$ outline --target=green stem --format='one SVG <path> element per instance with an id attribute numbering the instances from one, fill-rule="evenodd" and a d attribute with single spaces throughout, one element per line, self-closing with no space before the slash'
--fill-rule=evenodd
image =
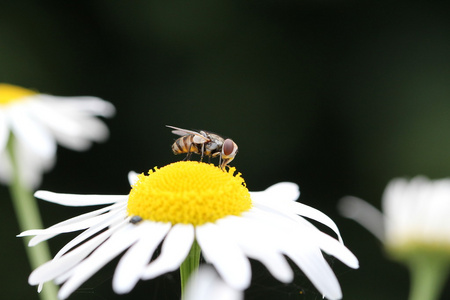
<path id="1" fill-rule="evenodd" d="M 408 261 L 411 274 L 411 284 L 409 300 L 437 300 L 439 297 L 446 281 L 449 269 L 449 265 L 448 258 L 437 255 L 418 255 Z"/>
<path id="2" fill-rule="evenodd" d="M 181 265 L 180 267 L 181 287 L 181 295 L 182 295 L 181 299 L 184 300 L 185 294 L 185 289 L 189 278 L 192 274 L 192 273 L 197 271 L 199 266 L 200 259 L 201 249 L 196 241 L 194 240 L 193 244 L 189 253 L 185 260 Z"/>
<path id="3" fill-rule="evenodd" d="M 10 186 L 10 192 L 21 232 L 30 229 L 38 229 L 43 227 L 37 203 L 30 190 L 26 187 L 21 180 L 18 168 L 18 164 L 16 158 L 13 148 L 13 143 L 14 137 L 11 135 L 8 145 L 8 149 L 12 164 L 14 173 L 12 182 Z M 50 251 L 46 242 L 42 242 L 34 247 L 28 247 L 29 237 L 23 239 L 27 255 L 32 269 L 34 269 L 51 259 Z M 39 295 L 41 300 L 53 300 L 57 299 L 58 288 L 53 282 L 45 283 L 43 290 Z"/>

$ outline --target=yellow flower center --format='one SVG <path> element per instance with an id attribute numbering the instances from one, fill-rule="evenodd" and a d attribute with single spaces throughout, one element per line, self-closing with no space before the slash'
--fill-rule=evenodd
<path id="1" fill-rule="evenodd" d="M 27 96 L 29 96 L 37 94 L 35 91 L 29 90 L 18 86 L 2 83 L 0 83 L 0 105 L 8 104 L 15 101 Z"/>
<path id="2" fill-rule="evenodd" d="M 182 161 L 173 163 L 159 169 L 150 170 L 148 175 L 140 174 L 137 182 L 133 185 L 129 197 L 127 210 L 130 216 L 138 216 L 144 219 L 154 221 L 199 225 L 209 222 L 214 222 L 219 219 L 231 215 L 238 216 L 250 209 L 252 205 L 249 192 L 240 173 L 234 175 L 236 168 L 230 168 L 226 172 L 213 165 L 194 161 Z"/>

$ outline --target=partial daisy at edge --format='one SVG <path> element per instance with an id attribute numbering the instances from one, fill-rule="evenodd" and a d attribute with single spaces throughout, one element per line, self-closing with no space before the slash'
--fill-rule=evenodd
<path id="1" fill-rule="evenodd" d="M 354 196 L 345 196 L 338 204 L 338 208 L 343 216 L 355 220 L 377 237 L 392 254 L 415 248 L 441 249 L 450 255 L 450 178 L 432 180 L 422 176 L 417 176 L 411 179 L 397 178 L 390 181 L 386 187 L 382 196 L 382 212 L 367 202 Z"/>
<path id="2" fill-rule="evenodd" d="M 440 299 L 442 292 L 448 281 L 450 270 L 450 178 L 438 179 L 433 180 L 423 176 L 417 176 L 411 179 L 403 178 L 395 178 L 389 182 L 382 196 L 382 212 L 377 209 L 367 202 L 356 197 L 350 196 L 345 197 L 339 202 L 338 207 L 342 215 L 356 221 L 366 228 L 380 240 L 390 258 L 405 265 L 410 273 L 410 283 L 409 300 L 431 299 Z"/>
<path id="3" fill-rule="evenodd" d="M 88 96 L 66 97 L 49 95 L 6 83 L 0 83 L 0 181 L 7 184 L 11 183 L 13 170 L 12 161 L 8 148 L 12 147 L 21 177 L 28 188 L 35 188 L 40 184 L 43 174 L 53 167 L 56 157 L 57 144 L 76 151 L 83 151 L 88 149 L 93 142 L 103 142 L 109 137 L 109 131 L 106 125 L 97 117 L 112 117 L 115 113 L 115 108 L 112 104 L 97 97 Z"/>
<path id="4" fill-rule="evenodd" d="M 23 232 L 18 236 L 35 236 L 30 240 L 29 247 L 64 233 L 83 231 L 59 251 L 52 260 L 42 265 L 32 272 L 29 278 L 30 285 L 37 285 L 53 280 L 58 284 L 62 284 L 59 294 L 60 299 L 66 299 L 96 272 L 116 257 L 124 253 L 118 262 L 112 281 L 114 292 L 121 294 L 130 292 L 139 280 L 148 280 L 180 268 L 195 240 L 201 248 L 202 255 L 206 262 L 212 265 L 225 283 L 233 289 L 241 291 L 249 287 L 252 274 L 249 259 L 259 260 L 276 279 L 284 283 L 292 282 L 295 273 L 286 259 L 287 256 L 305 274 L 321 294 L 328 299 L 342 299 L 342 293 L 339 283 L 332 269 L 325 259 L 324 255 L 334 256 L 348 266 L 355 269 L 359 267 L 358 260 L 344 244 L 338 228 L 332 220 L 320 211 L 296 201 L 300 194 L 298 185 L 288 182 L 280 182 L 260 192 L 249 192 L 241 175 L 234 167 L 224 171 L 211 164 L 189 161 L 182 161 L 148 171 L 148 175 L 129 173 L 129 180 L 132 186 L 129 195 L 82 195 L 55 193 L 47 191 L 37 191 L 35 197 L 64 206 L 85 206 L 108 205 L 56 224 L 46 229 L 36 229 Z M 321 231 L 307 219 L 314 220 L 331 228 L 336 238 Z M 159 256 L 151 260 L 158 246 L 161 250 Z"/>

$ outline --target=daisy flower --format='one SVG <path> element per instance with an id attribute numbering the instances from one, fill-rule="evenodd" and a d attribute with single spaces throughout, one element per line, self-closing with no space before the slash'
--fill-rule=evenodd
<path id="1" fill-rule="evenodd" d="M 358 198 L 350 196 L 343 198 L 339 203 L 339 209 L 344 216 L 355 220 L 372 232 L 381 241 L 392 258 L 406 264 L 410 268 L 412 279 L 411 299 L 435 299 L 445 281 L 450 265 L 450 179 L 431 180 L 422 176 L 418 176 L 409 180 L 402 178 L 393 179 L 387 186 L 382 197 L 382 213 L 366 202 Z"/>
<path id="2" fill-rule="evenodd" d="M 12 162 L 11 152 L 8 148 L 12 148 L 20 177 L 24 184 L 29 188 L 37 187 L 41 180 L 43 172 L 47 171 L 54 165 L 57 143 L 70 149 L 79 151 L 86 150 L 93 141 L 98 142 L 104 141 L 108 136 L 108 127 L 95 116 L 110 117 L 116 112 L 114 106 L 110 103 L 95 97 L 59 97 L 40 93 L 20 87 L 8 84 L 0 83 L 0 181 L 7 184 L 11 183 L 13 175 L 14 162 Z"/>
<path id="3" fill-rule="evenodd" d="M 19 236 L 32 236 L 29 247 L 62 233 L 85 230 L 60 250 L 53 259 L 33 271 L 29 278 L 29 283 L 34 286 L 52 280 L 62 285 L 58 296 L 64 300 L 102 267 L 120 254 L 125 252 L 119 261 L 112 282 L 114 291 L 120 294 L 129 292 L 139 280 L 147 280 L 180 268 L 192 248 L 198 243 L 205 261 L 213 265 L 222 279 L 231 287 L 238 290 L 243 290 L 250 286 L 251 272 L 249 258 L 258 260 L 265 265 L 272 275 L 282 282 L 287 283 L 293 281 L 294 273 L 285 256 L 299 267 L 321 293 L 329 299 L 340 299 L 342 295 L 339 282 L 324 257 L 323 252 L 333 256 L 352 268 L 358 268 L 358 260 L 344 245 L 337 226 L 329 217 L 315 209 L 295 201 L 300 193 L 296 184 L 286 182 L 278 183 L 261 192 L 249 192 L 240 173 L 235 174 L 235 167 L 224 171 L 211 164 L 189 161 L 182 161 L 149 171 L 148 175 L 129 175 L 132 186 L 129 195 L 84 195 L 60 194 L 47 191 L 37 191 L 35 197 L 66 206 L 110 205 L 62 222 L 46 229 L 25 231 Z M 328 226 L 336 233 L 337 239 L 321 231 L 305 218 L 312 219 Z M 155 250 L 161 245 L 160 255 L 152 260 Z"/>

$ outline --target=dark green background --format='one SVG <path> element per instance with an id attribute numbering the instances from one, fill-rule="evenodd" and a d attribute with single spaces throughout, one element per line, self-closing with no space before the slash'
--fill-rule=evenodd
<path id="1" fill-rule="evenodd" d="M 339 198 L 348 194 L 359 196 L 379 207 L 382 190 L 392 177 L 422 174 L 435 178 L 448 176 L 450 171 L 450 10 L 447 2 L 409 1 L 110 1 L 0 1 L 0 82 L 6 82 L 57 95 L 96 95 L 116 104 L 118 112 L 114 119 L 106 121 L 112 132 L 110 140 L 83 154 L 59 148 L 57 166 L 45 177 L 41 188 L 59 192 L 114 194 L 128 194 L 127 171 L 134 170 L 140 172 L 181 159 L 172 155 L 170 146 L 174 138 L 165 124 L 186 128 L 211 130 L 233 138 L 239 146 L 239 154 L 233 163 L 244 175 L 250 190 L 261 190 L 276 182 L 287 180 L 299 183 L 302 192 L 301 201 L 325 212 L 337 222 L 347 246 L 360 258 L 361 269 L 355 271 L 345 267 L 338 260 L 331 261 L 341 284 L 345 299 L 406 299 L 409 285 L 407 269 L 386 259 L 380 243 L 360 226 L 339 216 L 335 209 Z M 21 240 L 14 236 L 19 233 L 7 188 L 0 186 L 1 248 L 0 296 L 5 299 L 37 299 L 35 288 L 27 285 L 29 268 Z M 254 263 L 254 287 L 247 293 L 248 299 L 322 299 L 299 271 L 295 284 L 285 286 L 272 279 L 260 264 Z M 175 299 L 179 297 L 177 272 L 152 281 L 141 282 L 129 296 L 115 296 L 119 299 Z M 112 263 L 73 295 L 71 299 L 111 299 Z M 40 203 L 44 222 L 48 226 L 87 210 Z M 50 244 L 54 253 L 73 235 L 53 239 Z M 442 299 L 450 297 L 449 287 Z"/>

